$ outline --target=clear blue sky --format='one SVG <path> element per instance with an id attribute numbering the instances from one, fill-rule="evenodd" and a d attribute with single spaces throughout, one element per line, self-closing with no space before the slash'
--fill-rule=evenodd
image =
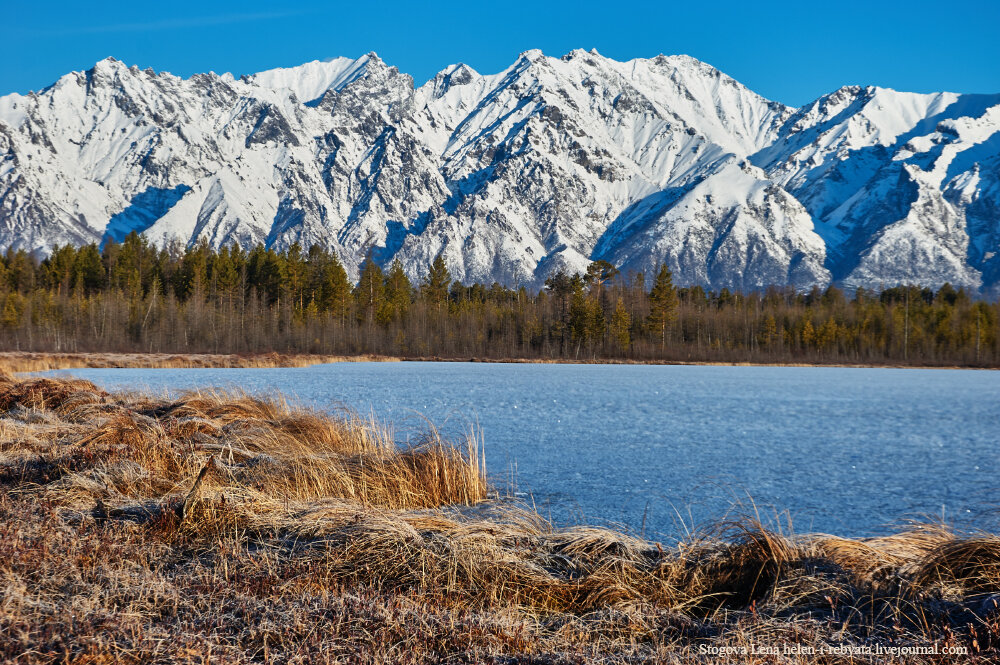
<path id="1" fill-rule="evenodd" d="M 43 88 L 67 71 L 85 69 L 104 56 L 184 76 L 203 71 L 246 73 L 343 55 L 355 57 L 372 50 L 422 83 L 449 63 L 464 62 L 485 74 L 503 70 L 523 49 L 538 48 L 557 57 L 579 46 L 618 59 L 685 53 L 714 65 L 767 97 L 797 106 L 845 84 L 877 85 L 912 91 L 1000 92 L 1000 2 L 986 0 L 912 1 L 848 0 L 832 3 L 737 1 L 596 2 L 589 0 L 513 3 L 391 1 L 378 3 L 307 2 L 284 6 L 270 1 L 214 2 L 181 0 L 144 7 L 139 3 L 10 0 L 2 9 L 0 94 Z"/>

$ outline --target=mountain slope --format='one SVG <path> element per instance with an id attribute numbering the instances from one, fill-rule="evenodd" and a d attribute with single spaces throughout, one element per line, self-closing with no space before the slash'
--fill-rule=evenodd
<path id="1" fill-rule="evenodd" d="M 946 282 L 975 289 L 983 286 L 984 258 L 988 246 L 997 249 L 995 233 L 1000 224 L 1000 215 L 980 203 L 971 238 L 967 222 L 968 206 L 981 199 L 980 181 L 970 174 L 1000 154 L 1000 96 L 904 93 L 878 88 L 846 87 L 824 97 L 798 111 L 785 122 L 779 139 L 753 156 L 753 160 L 806 206 L 826 244 L 833 278 L 848 285 L 881 286 L 910 280 L 936 286 Z M 986 284 L 995 284 L 995 275 Z"/>
<path id="2" fill-rule="evenodd" d="M 905 281 L 995 290 L 1000 279 L 1000 96 L 913 95 L 877 88 L 845 87 L 797 110 L 766 100 L 714 68 L 684 55 L 620 62 L 578 49 L 558 59 L 528 50 L 503 72 L 486 76 L 463 64 L 450 65 L 421 87 L 373 53 L 243 76 L 204 74 L 185 79 L 104 60 L 85 72 L 72 72 L 38 93 L 0 97 L 0 245 L 44 254 L 57 244 L 96 242 L 138 231 L 158 243 L 323 244 L 339 253 L 353 277 L 367 254 L 384 263 L 399 259 L 411 276 L 421 275 L 432 258 L 441 254 L 456 279 L 540 285 L 554 269 L 580 271 L 598 257 L 646 273 L 667 260 L 679 282 L 750 289 L 775 284 L 803 289 L 831 282 L 876 288 Z"/>

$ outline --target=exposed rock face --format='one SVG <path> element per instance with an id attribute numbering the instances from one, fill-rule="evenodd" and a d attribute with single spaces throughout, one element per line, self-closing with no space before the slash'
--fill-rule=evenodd
<path id="1" fill-rule="evenodd" d="M 371 54 L 245 76 L 205 74 L 182 79 L 104 59 L 88 71 L 70 73 L 42 92 L 0 98 L 0 244 L 45 253 L 57 244 L 92 242 L 138 230 L 157 243 L 323 244 L 338 252 L 354 276 L 367 253 L 386 263 L 397 257 L 414 277 L 440 253 L 457 279 L 537 286 L 555 269 L 582 271 L 591 260 L 606 258 L 626 270 L 649 271 L 666 259 L 680 283 L 747 289 L 786 284 L 802 289 L 835 281 L 877 288 L 905 281 L 997 290 L 1000 271 L 1000 96 L 916 95 L 875 88 L 843 88 L 799 110 L 767 101 L 721 72 L 686 55 L 618 62 L 581 50 L 556 59 L 530 50 L 499 75 L 481 75 L 465 65 L 450 66 L 422 86 Z"/>

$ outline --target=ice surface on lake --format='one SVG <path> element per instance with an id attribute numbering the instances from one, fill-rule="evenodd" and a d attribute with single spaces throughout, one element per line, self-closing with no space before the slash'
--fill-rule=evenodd
<path id="1" fill-rule="evenodd" d="M 488 469 L 498 485 L 509 488 L 556 522 L 618 523 L 651 537 L 666 538 L 682 534 L 686 526 L 724 517 L 734 501 L 751 499 L 764 518 L 788 509 L 796 532 L 823 531 L 851 537 L 884 533 L 888 524 L 929 515 L 966 527 L 995 528 L 1000 492 L 1000 372 L 963 370 L 439 363 L 342 363 L 298 369 L 71 370 L 108 388 L 148 388 L 158 392 L 208 386 L 233 387 L 262 392 L 279 391 L 329 411 L 345 406 L 393 422 L 398 440 L 414 440 L 430 421 L 452 435 L 479 426 L 485 439 Z"/>

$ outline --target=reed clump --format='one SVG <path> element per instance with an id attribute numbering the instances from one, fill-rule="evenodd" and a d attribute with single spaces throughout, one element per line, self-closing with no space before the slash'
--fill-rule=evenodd
<path id="1" fill-rule="evenodd" d="M 109 395 L 87 381 L 54 379 L 15 380 L 8 377 L 0 386 L 0 406 L 9 414 L 31 414 L 8 422 L 17 444 L 5 444 L 3 463 L 5 477 L 22 478 L 23 491 L 41 494 L 65 506 L 80 508 L 101 501 L 147 501 L 167 498 L 190 486 L 210 459 L 214 470 L 205 488 L 219 495 L 238 496 L 248 511 L 254 506 L 330 498 L 348 499 L 367 506 L 401 509 L 475 503 L 486 497 L 487 488 L 478 442 L 472 435 L 460 449 L 432 436 L 415 447 L 399 451 L 386 428 L 352 415 L 337 419 L 291 407 L 279 398 L 261 398 L 237 393 L 191 392 L 173 401 L 154 401 L 145 396 Z M 36 477 L 37 489 L 26 483 Z"/>
<path id="2" fill-rule="evenodd" d="M 485 502 L 490 493 L 476 436 L 455 446 L 432 431 L 414 447 L 400 448 L 385 427 L 348 413 L 335 417 L 291 406 L 281 398 L 211 391 L 190 392 L 175 399 L 105 392 L 88 382 L 68 379 L 21 380 L 0 374 L 0 660 L 24 663 L 82 662 L 633 663 L 996 663 L 1000 638 L 1000 540 L 990 535 L 962 536 L 940 525 L 917 525 L 883 538 L 857 539 L 787 533 L 749 517 L 712 526 L 670 546 L 595 527 L 555 528 L 533 512 Z M 872 646 L 937 649 L 936 654 L 898 655 L 863 651 Z"/>

